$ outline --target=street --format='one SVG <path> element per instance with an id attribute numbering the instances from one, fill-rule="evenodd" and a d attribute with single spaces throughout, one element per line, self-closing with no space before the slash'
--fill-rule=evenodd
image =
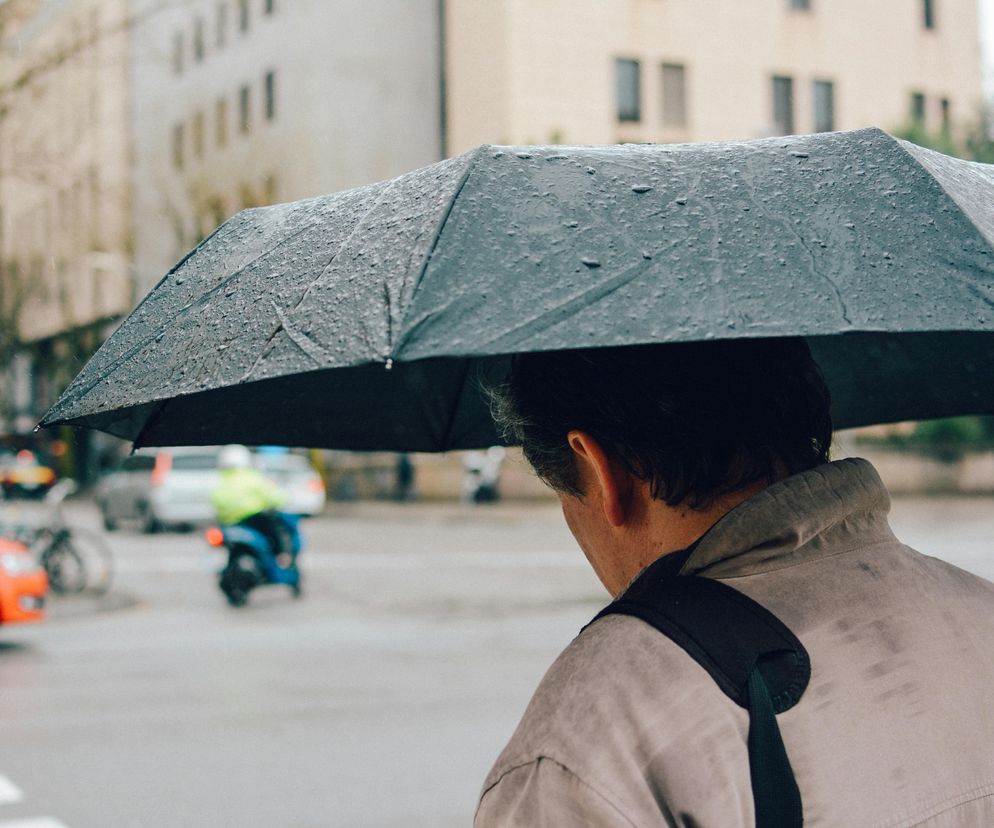
<path id="1" fill-rule="evenodd" d="M 556 654 L 607 599 L 551 504 L 480 506 L 363 503 L 331 506 L 327 514 L 306 524 L 304 597 L 295 602 L 282 587 L 258 590 L 245 610 L 228 609 L 213 581 L 221 557 L 196 534 L 144 536 L 127 530 L 110 536 L 118 562 L 114 596 L 99 608 L 73 598 L 54 602 L 49 623 L 0 629 L 0 695 L 3 754 L 0 760 L 0 828 L 205 828 L 223 825 L 316 828 L 335 826 L 467 826 L 484 776 L 514 727 L 534 687 Z M 987 577 L 994 577 L 994 501 L 985 498 L 921 499 L 896 500 L 892 522 L 899 537 L 927 553 L 953 549 L 946 557 Z M 96 526 L 96 512 L 81 503 L 68 513 L 74 524 Z"/>

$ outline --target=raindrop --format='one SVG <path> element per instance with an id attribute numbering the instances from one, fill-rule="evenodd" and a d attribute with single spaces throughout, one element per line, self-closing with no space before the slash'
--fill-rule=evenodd
<path id="1" fill-rule="evenodd" d="M 675 203 L 682 206 L 687 204 L 687 198 L 685 197 L 675 198 Z"/>
<path id="2" fill-rule="evenodd" d="M 588 268 L 592 269 L 599 268 L 601 265 L 600 261 L 594 258 L 588 257 L 581 257 L 581 263 Z"/>
<path id="3" fill-rule="evenodd" d="M 567 155 L 560 153 L 559 154 L 555 154 L 547 156 L 546 160 L 550 161 L 557 160 L 564 160 L 569 159 Z"/>
<path id="4" fill-rule="evenodd" d="M 854 223 L 850 222 L 846 222 L 844 225 L 847 229 L 854 230 L 856 226 Z"/>
<path id="5" fill-rule="evenodd" d="M 596 172 L 595 168 L 588 166 L 586 168 L 585 166 L 585 170 L 588 174 L 592 175 Z"/>
<path id="6" fill-rule="evenodd" d="M 647 185 L 643 185 L 633 185 L 631 189 L 636 193 L 644 193 L 652 190 L 654 187 Z"/>
<path id="7" fill-rule="evenodd" d="M 652 259 L 652 254 L 647 251 L 643 251 L 642 254 L 643 259 L 650 260 Z"/>
<path id="8" fill-rule="evenodd" d="M 176 285 L 180 285 L 184 283 L 185 279 L 181 276 L 177 276 L 174 282 Z"/>
<path id="9" fill-rule="evenodd" d="M 883 257 L 885 259 L 889 259 L 887 260 L 893 259 L 892 253 L 888 252 L 884 252 Z"/>
<path id="10" fill-rule="evenodd" d="M 524 160 L 532 158 L 533 156 L 532 154 L 524 151 L 520 151 L 515 153 L 516 157 Z"/>
<path id="11" fill-rule="evenodd" d="M 578 227 L 578 222 L 576 221 L 569 221 L 564 224 L 565 227 L 570 228 L 574 228 Z"/>
<path id="12" fill-rule="evenodd" d="M 797 151 L 792 151 L 790 154 L 792 157 L 804 159 L 809 157 L 809 153 L 805 152 Z"/>
<path id="13" fill-rule="evenodd" d="M 385 370 L 392 370 L 393 366 L 393 362 L 392 358 L 388 358 L 385 363 Z"/>
<path id="14" fill-rule="evenodd" d="M 502 158 L 505 154 L 505 153 L 501 151 L 497 151 L 493 153 L 493 158 L 497 159 L 498 158 Z"/>

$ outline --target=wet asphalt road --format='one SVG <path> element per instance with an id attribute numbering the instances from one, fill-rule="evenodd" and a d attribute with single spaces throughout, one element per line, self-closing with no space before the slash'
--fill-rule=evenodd
<path id="1" fill-rule="evenodd" d="M 0 828 L 158 828 L 384 826 L 468 826 L 480 784 L 547 665 L 607 598 L 563 527 L 556 507 L 361 506 L 337 507 L 306 526 L 305 596 L 296 602 L 280 587 L 259 591 L 244 611 L 229 610 L 214 587 L 213 574 L 221 559 L 195 535 L 144 536 L 123 531 L 110 537 L 118 559 L 117 594 L 135 598 L 130 605 L 102 612 L 83 600 L 58 603 L 48 624 L 0 628 Z M 905 540 L 994 578 L 994 499 L 898 500 L 893 513 L 895 530 Z M 84 506 L 76 506 L 72 518 L 92 526 L 96 517 Z"/>

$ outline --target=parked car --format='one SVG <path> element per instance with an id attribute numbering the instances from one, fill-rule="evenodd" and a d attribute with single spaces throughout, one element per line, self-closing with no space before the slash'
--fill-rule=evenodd
<path id="1" fill-rule="evenodd" d="M 5 497 L 42 497 L 56 482 L 57 476 L 53 469 L 39 463 L 34 453 L 25 448 L 13 455 L 5 456 L 0 462 L 0 483 Z"/>
<path id="2" fill-rule="evenodd" d="M 0 537 L 0 624 L 22 623 L 40 621 L 45 618 L 44 603 L 48 587 L 48 580 L 45 572 L 24 544 L 10 539 Z"/>
<path id="3" fill-rule="evenodd" d="M 208 525 L 214 518 L 210 496 L 218 481 L 218 447 L 191 447 L 148 450 L 140 450 L 123 461 L 120 466 L 102 478 L 97 487 L 96 499 L 102 514 L 104 526 L 109 531 L 115 531 L 121 522 L 137 521 L 144 532 L 152 533 L 167 528 L 189 528 Z"/>
<path id="4" fill-rule="evenodd" d="M 312 516 L 318 515 L 324 510 L 326 503 L 326 489 L 320 476 L 314 469 L 306 456 L 290 452 L 285 449 L 272 447 L 262 447 L 255 453 L 253 462 L 258 469 L 278 486 L 287 495 L 288 500 L 281 510 L 293 514 Z"/>

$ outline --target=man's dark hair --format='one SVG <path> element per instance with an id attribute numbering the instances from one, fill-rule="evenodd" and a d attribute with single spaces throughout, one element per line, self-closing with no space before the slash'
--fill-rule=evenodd
<path id="1" fill-rule="evenodd" d="M 493 391 L 494 413 L 509 442 L 519 444 L 540 478 L 560 493 L 583 495 L 566 434 L 575 428 L 589 433 L 632 474 L 649 483 L 652 496 L 672 505 L 683 503 L 702 509 L 723 495 L 761 480 L 771 481 L 827 462 L 832 430 L 829 390 L 803 338 L 779 338 L 631 346 L 526 354 L 514 357 L 509 383 Z"/>

